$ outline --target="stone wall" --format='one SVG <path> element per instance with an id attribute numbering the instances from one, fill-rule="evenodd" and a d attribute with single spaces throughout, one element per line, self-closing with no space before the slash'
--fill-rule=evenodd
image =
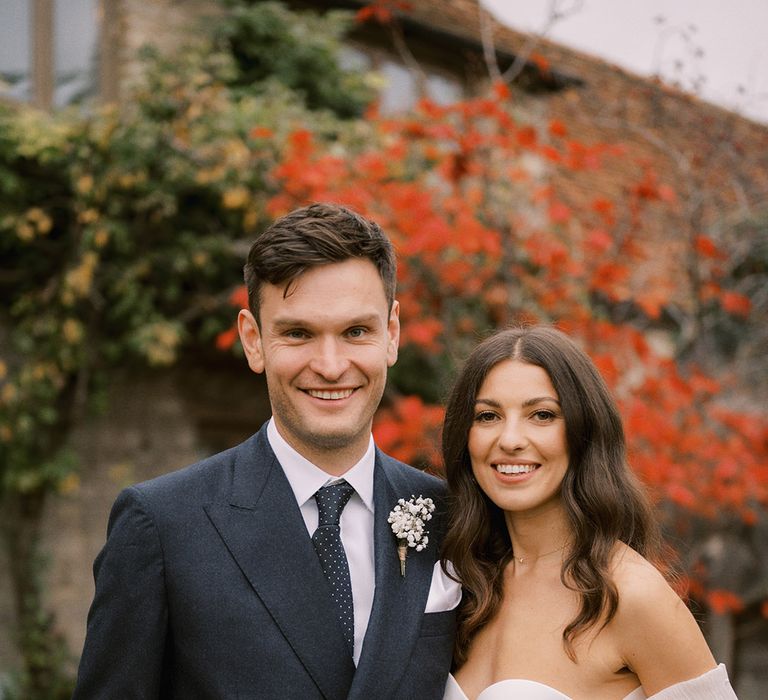
<path id="1" fill-rule="evenodd" d="M 151 45 L 166 53 L 171 52 L 186 40 L 193 39 L 198 24 L 207 16 L 221 11 L 221 4 L 212 0 L 143 0 L 104 0 L 112 9 L 105 16 L 112 26 L 107 28 L 117 41 L 104 49 L 111 52 L 110 60 L 115 64 L 119 95 L 128 84 L 141 76 L 141 64 L 138 58 L 140 49 L 146 45 Z"/>
<path id="2" fill-rule="evenodd" d="M 211 364 L 185 366 L 170 372 L 120 378 L 110 387 L 106 412 L 85 422 L 74 434 L 73 441 L 81 467 L 78 477 L 67 484 L 64 493 L 48 502 L 43 529 L 42 550 L 47 562 L 46 574 L 48 602 L 56 617 L 57 629 L 61 632 L 73 654 L 73 669 L 83 645 L 87 612 L 94 593 L 92 563 L 104 543 L 109 510 L 122 487 L 183 467 L 219 450 L 236 444 L 256 430 L 270 415 L 263 379 L 250 373 L 243 360 L 231 361 L 223 357 Z M 0 551 L 0 679 L 20 663 L 11 637 L 15 622 L 4 552 Z"/>

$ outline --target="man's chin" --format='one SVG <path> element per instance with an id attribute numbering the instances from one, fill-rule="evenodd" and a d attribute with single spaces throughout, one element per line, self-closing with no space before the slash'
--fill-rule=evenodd
<path id="1" fill-rule="evenodd" d="M 361 433 L 352 433 L 348 431 L 333 431 L 321 432 L 319 431 L 307 436 L 307 441 L 312 444 L 317 448 L 326 451 L 345 450 L 361 439 Z"/>

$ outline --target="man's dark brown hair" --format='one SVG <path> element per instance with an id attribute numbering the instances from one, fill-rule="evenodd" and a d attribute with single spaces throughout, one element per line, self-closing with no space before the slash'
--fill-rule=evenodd
<path id="1" fill-rule="evenodd" d="M 263 284 L 285 285 L 284 294 L 289 294 L 291 283 L 307 270 L 319 266 L 355 258 L 368 259 L 375 265 L 382 280 L 389 308 L 393 305 L 396 283 L 396 261 L 392 244 L 376 223 L 343 206 L 325 203 L 317 203 L 293 211 L 274 222 L 257 237 L 250 249 L 244 271 L 245 282 L 248 290 L 249 309 L 259 323 L 260 291 Z"/>

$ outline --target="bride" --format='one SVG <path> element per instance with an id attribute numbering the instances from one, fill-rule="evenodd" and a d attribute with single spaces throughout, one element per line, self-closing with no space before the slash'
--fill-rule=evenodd
<path id="1" fill-rule="evenodd" d="M 454 674 L 448 678 L 444 700 L 735 700 L 724 665 L 717 665 L 691 613 L 654 565 L 660 558 L 661 540 L 646 497 L 627 465 L 623 428 L 613 400 L 592 362 L 566 335 L 550 327 L 536 326 L 499 332 L 479 345 L 467 360 L 448 402 L 443 432 L 443 451 L 452 505 L 451 523 L 445 540 L 444 561 L 451 563 L 464 588 L 455 652 Z"/>

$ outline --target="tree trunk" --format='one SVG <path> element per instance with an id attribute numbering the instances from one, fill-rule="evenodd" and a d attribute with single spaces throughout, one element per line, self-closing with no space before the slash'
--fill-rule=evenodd
<path id="1" fill-rule="evenodd" d="M 23 671 L 21 683 L 21 697 L 31 700 L 53 700 L 70 698 L 73 688 L 72 679 L 67 677 L 66 668 L 69 657 L 63 638 L 54 631 L 54 615 L 45 609 L 42 577 L 44 566 L 39 549 L 41 524 L 47 494 L 43 489 L 27 493 L 12 492 L 4 494 L 0 503 L 0 533 L 6 551 L 16 613 L 16 635 L 23 662 Z"/>

